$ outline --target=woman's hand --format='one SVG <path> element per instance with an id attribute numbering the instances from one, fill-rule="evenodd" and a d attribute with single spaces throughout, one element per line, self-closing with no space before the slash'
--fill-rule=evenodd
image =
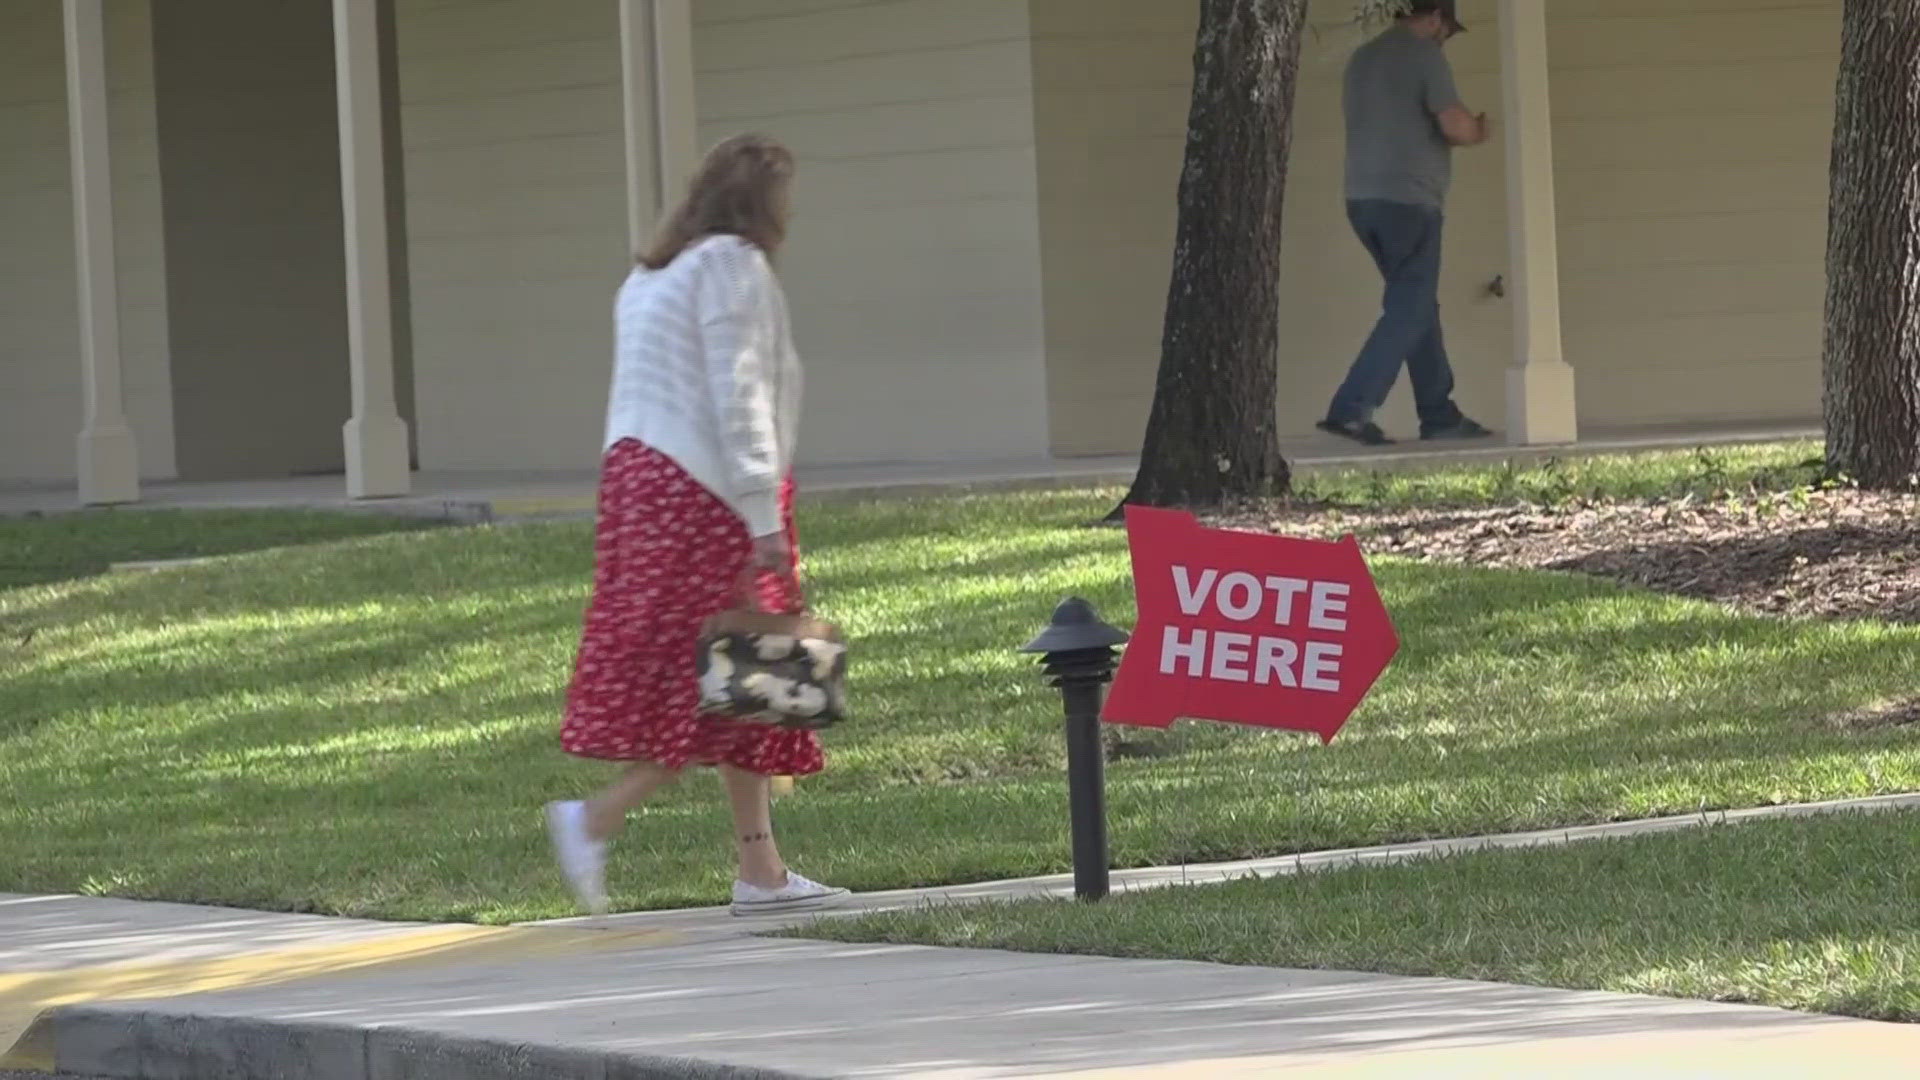
<path id="1" fill-rule="evenodd" d="M 756 538 L 753 543 L 753 551 L 750 562 L 750 570 L 770 572 L 785 577 L 791 575 L 793 564 L 792 549 L 785 533 L 776 533 Z"/>
<path id="2" fill-rule="evenodd" d="M 739 590 L 742 605 L 747 611 L 760 609 L 759 586 L 761 574 L 771 574 L 786 582 L 792 582 L 794 578 L 794 562 L 791 545 L 784 532 L 755 538 L 752 552 L 741 575 Z"/>

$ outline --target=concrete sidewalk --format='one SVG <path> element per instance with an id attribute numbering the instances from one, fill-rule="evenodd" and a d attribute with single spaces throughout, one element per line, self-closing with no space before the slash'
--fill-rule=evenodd
<path id="1" fill-rule="evenodd" d="M 110 1077 L 299 1076 L 331 1080 L 560 1078 L 809 1076 L 971 1078 L 1023 1076 L 1575 1076 L 1708 1077 L 1908 1076 L 1920 1057 L 1920 1028 L 1811 1017 L 1765 1009 L 1463 982 L 1196 964 L 729 938 L 680 943 L 608 935 L 590 948 L 380 966 L 164 999 L 70 1006 L 45 1015 L 14 1062 Z M 89 928 L 90 902 L 39 901 L 58 905 L 81 933 Z"/>
<path id="2" fill-rule="evenodd" d="M 0 1045 L 39 1016 L 0 1068 L 28 1066 L 108 1077 L 305 1076 L 326 1080 L 813 1076 L 1007 1077 L 1344 1076 L 1868 1077 L 1913 1075 L 1920 1058 L 1920 1028 L 1704 1003 L 1439 980 L 1147 961 L 770 940 L 753 936 L 780 925 L 732 918 L 720 910 L 637 914 L 509 928 L 388 924 L 99 899 L 0 896 Z M 1325 853 L 1293 859 L 1116 872 L 1117 889 L 1287 872 L 1482 847 L 1511 848 L 1680 829 L 1754 817 L 1914 809 L 1920 796 L 1889 797 Z M 861 896 L 854 910 L 1064 893 L 1065 877 Z"/>
<path id="3" fill-rule="evenodd" d="M 60 1067 L 120 1076 L 165 1075 L 173 1066 L 291 1076 L 300 1060 L 329 1067 L 317 1076 L 480 1080 L 521 1075 L 598 1077 L 612 1066 L 626 1075 L 714 1075 L 715 1066 L 797 1076 L 922 1077 L 1255 1075 L 1290 1069 L 1312 1075 L 1435 1075 L 1438 1067 L 1494 1075 L 1564 1075 L 1576 1059 L 1599 1075 L 1714 1076 L 1907 1076 L 1920 1056 L 1920 1029 L 1688 1002 L 1458 982 L 1141 961 L 738 939 L 640 950 L 616 947 L 559 959 L 472 963 L 90 1008 L 53 1027 Z"/>

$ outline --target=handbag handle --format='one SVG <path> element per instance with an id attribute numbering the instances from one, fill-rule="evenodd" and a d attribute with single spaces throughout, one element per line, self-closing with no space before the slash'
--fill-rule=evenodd
<path id="1" fill-rule="evenodd" d="M 764 635 L 771 634 L 838 642 L 842 640 L 841 632 L 835 625 L 810 613 L 803 612 L 787 614 L 737 609 L 725 609 L 710 618 L 703 629 L 706 636 L 729 634 Z"/>
<path id="2" fill-rule="evenodd" d="M 743 610 L 761 611 L 758 589 L 760 574 L 771 573 L 784 579 L 797 594 L 804 596 L 805 590 L 797 568 L 785 572 L 768 570 L 750 563 L 741 572 L 736 587 L 736 602 Z"/>

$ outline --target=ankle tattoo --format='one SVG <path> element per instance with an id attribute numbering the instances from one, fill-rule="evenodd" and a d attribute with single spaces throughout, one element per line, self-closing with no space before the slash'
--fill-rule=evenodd
<path id="1" fill-rule="evenodd" d="M 741 843 L 745 844 L 766 843 L 772 840 L 771 834 L 766 832 L 756 832 L 754 833 L 745 834 L 740 837 Z"/>

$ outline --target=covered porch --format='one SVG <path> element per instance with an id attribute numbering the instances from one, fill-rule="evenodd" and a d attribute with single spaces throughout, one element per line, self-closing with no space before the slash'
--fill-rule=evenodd
<path id="1" fill-rule="evenodd" d="M 1157 348 L 1196 5 L 1078 0 L 922 0 L 804 11 L 744 0 L 509 0 L 472 10 L 431 0 L 301 0 L 301 24 L 271 30 L 313 44 L 295 118 L 241 94 L 197 107 L 196 130 L 227 141 L 296 135 L 315 167 L 300 173 L 301 250 L 284 258 L 257 242 L 238 264 L 197 240 L 159 257 L 115 242 L 117 216 L 155 216 L 115 163 L 131 56 L 104 0 L 59 0 L 78 279 L 78 350 L 42 350 L 82 387 L 76 501 L 96 506 L 258 490 L 338 503 L 443 497 L 529 475 L 571 500 L 589 487 L 606 358 L 604 295 L 706 139 L 744 127 L 766 128 L 794 143 L 803 161 L 802 231 L 786 266 L 811 380 L 802 462 L 816 489 L 882 480 L 945 484 L 1122 473 L 1138 438 Z M 1471 105 L 1492 111 L 1499 145 L 1473 152 L 1450 231 L 1449 329 L 1470 408 L 1506 435 L 1487 455 L 1534 447 L 1610 447 L 1805 430 L 1818 316 L 1777 310 L 1816 293 L 1820 110 L 1809 88 L 1831 78 L 1817 30 L 1838 0 L 1755 16 L 1724 37 L 1706 0 L 1593 11 L 1529 0 L 1466 0 L 1469 38 L 1457 61 Z M 1288 204 L 1281 431 L 1307 432 L 1324 383 L 1359 339 L 1376 284 L 1337 218 L 1337 71 L 1352 0 L 1316 0 Z M 153 328 L 121 321 L 170 289 L 203 314 L 171 327 L 174 344 L 279 319 L 275 340 L 328 338 L 287 365 L 256 333 L 208 365 L 157 349 L 174 382 L 154 392 Z M 240 206 L 258 222 L 279 211 L 249 188 L 244 161 L 195 173 L 165 160 L 132 168 L 165 172 L 183 238 Z M 223 300 L 208 284 L 317 262 L 338 260 L 306 277 L 307 323 Z M 1778 104 L 1729 94 L 1726 86 L 1768 70 L 1807 99 L 1783 142 Z M 221 54 L 267 72 L 288 58 L 242 39 Z M 34 425 L 70 439 L 69 398 L 49 396 Z M 1619 57 L 1657 23 L 1674 35 L 1630 71 Z M 1353 456 L 1306 436 L 1285 447 L 1303 464 Z M 1639 147 L 1637 118 L 1669 105 L 1687 112 Z M 305 449 L 269 468 L 250 455 L 292 440 Z M 43 506 L 45 483 L 4 496 Z M 220 470 L 186 468 L 189 449 Z M 1561 89 L 1575 116 L 1555 116 Z"/>
<path id="2" fill-rule="evenodd" d="M 333 106 L 328 117 L 279 118 L 288 127 L 328 118 L 337 129 L 338 201 L 345 290 L 341 300 L 350 413 L 339 435 L 344 476 L 292 477 L 282 485 L 289 493 L 332 488 L 346 501 L 402 498 L 413 492 L 417 452 L 402 403 L 414 390 L 396 358 L 409 341 L 404 195 L 399 191 L 394 0 L 330 0 Z M 129 269 L 115 240 L 116 189 L 109 115 L 115 74 L 108 63 L 107 0 L 61 0 L 79 329 L 77 357 L 84 409 L 77 441 L 75 493 L 81 506 L 129 504 L 180 490 L 220 492 L 222 483 L 146 482 L 139 442 L 128 417 L 120 287 Z M 693 95 L 691 0 L 609 0 L 617 4 L 625 181 L 627 251 L 650 235 L 670 187 L 689 171 L 697 155 Z M 39 501 L 31 485 L 16 486 L 6 502 Z M 233 392 L 219 407 L 244 411 L 254 403 Z M 274 417 L 256 422 L 272 440 Z M 229 318 L 261 317 L 229 306 Z M 200 178 L 184 174 L 178 182 L 189 187 Z"/>

